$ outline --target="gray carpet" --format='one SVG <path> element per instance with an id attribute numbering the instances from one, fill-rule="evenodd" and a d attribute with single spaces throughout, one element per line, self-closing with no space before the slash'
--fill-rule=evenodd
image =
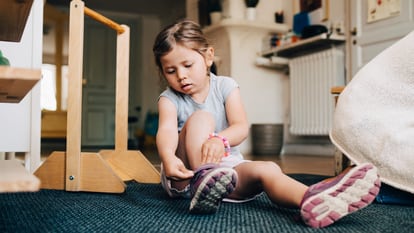
<path id="1" fill-rule="evenodd" d="M 128 182 L 126 192 L 122 194 L 109 194 L 78 192 L 70 192 L 55 190 L 44 190 L 34 193 L 12 193 L 0 194 L 0 232 L 99 232 L 211 232 L 333 232 L 413 232 L 414 226 L 414 208 L 405 206 L 393 205 L 387 205 L 375 203 L 360 211 L 342 219 L 335 224 L 323 229 L 312 229 L 304 225 L 299 219 L 298 210 L 280 208 L 272 204 L 264 194 L 252 202 L 241 204 L 223 203 L 217 214 L 211 215 L 192 215 L 188 213 L 189 200 L 168 198 L 160 185 L 141 184 L 134 182 Z M 313 183 L 325 177 L 299 174 L 291 176 L 305 183 Z"/>

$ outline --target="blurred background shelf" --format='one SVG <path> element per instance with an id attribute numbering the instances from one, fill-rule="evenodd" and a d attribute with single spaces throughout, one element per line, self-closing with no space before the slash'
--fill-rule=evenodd
<path id="1" fill-rule="evenodd" d="M 221 28 L 227 27 L 238 27 L 246 29 L 244 30 L 253 29 L 262 29 L 267 31 L 270 33 L 283 33 L 287 32 L 289 28 L 288 25 L 284 24 L 274 23 L 270 23 L 257 21 L 253 21 L 236 19 L 222 19 L 220 22 L 206 27 L 203 30 L 204 33 L 210 33 Z"/>
<path id="2" fill-rule="evenodd" d="M 261 53 L 261 56 L 266 57 L 276 56 L 280 57 L 291 58 L 307 54 L 316 52 L 322 50 L 341 44 L 345 42 L 345 37 L 341 35 L 323 33 L 319 35 L 305 39 L 301 40 L 297 42 L 280 46 Z"/>
<path id="3" fill-rule="evenodd" d="M 273 69 L 287 73 L 288 73 L 289 69 L 289 60 L 286 58 L 278 57 L 274 56 L 268 57 L 264 57 L 258 56 L 260 57 L 257 57 L 255 62 L 256 66 L 263 67 L 271 69 Z"/>

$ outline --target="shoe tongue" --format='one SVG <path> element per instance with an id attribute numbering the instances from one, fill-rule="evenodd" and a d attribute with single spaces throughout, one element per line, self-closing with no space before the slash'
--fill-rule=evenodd
<path id="1" fill-rule="evenodd" d="M 213 163 L 206 163 L 208 164 L 204 164 L 200 166 L 196 169 L 195 173 L 197 173 L 201 171 L 213 168 L 218 167 L 218 165 Z"/>
<path id="2" fill-rule="evenodd" d="M 209 163 L 208 164 L 204 164 L 199 167 L 195 170 L 194 175 L 191 180 L 190 183 L 190 189 L 193 196 L 195 193 L 200 181 L 199 181 L 207 171 L 217 167 L 219 166 L 217 164 Z"/>
<path id="3" fill-rule="evenodd" d="M 203 174 L 204 174 L 204 171 L 212 169 L 216 167 L 218 167 L 218 165 L 217 164 L 209 163 L 208 164 L 204 164 L 199 167 L 194 171 L 194 175 L 192 179 L 193 180 L 195 181 L 196 180 Z"/>

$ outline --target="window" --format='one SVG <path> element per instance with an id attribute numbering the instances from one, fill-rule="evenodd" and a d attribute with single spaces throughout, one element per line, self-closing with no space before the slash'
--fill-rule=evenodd
<path id="1" fill-rule="evenodd" d="M 68 72 L 68 66 L 63 64 L 62 69 L 62 76 L 61 89 L 57 88 L 56 71 L 56 66 L 52 64 L 42 64 L 42 74 L 43 76 L 41 82 L 41 109 L 51 111 L 63 111 L 67 110 L 68 83 L 68 78 L 67 80 Z M 60 102 L 58 103 L 57 96 L 61 96 Z"/>

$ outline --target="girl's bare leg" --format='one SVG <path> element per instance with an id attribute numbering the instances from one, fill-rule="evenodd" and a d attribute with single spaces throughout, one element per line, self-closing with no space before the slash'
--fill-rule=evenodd
<path id="1" fill-rule="evenodd" d="M 183 162 L 188 169 L 194 170 L 201 165 L 201 148 L 202 144 L 206 141 L 210 133 L 214 132 L 215 126 L 214 118 L 210 113 L 203 111 L 196 111 L 189 117 L 180 133 L 179 138 L 179 142 L 176 154 Z M 189 179 L 184 181 L 172 181 L 172 186 L 178 188 L 178 189 L 183 188 L 189 184 Z"/>
<path id="2" fill-rule="evenodd" d="M 279 166 L 273 162 L 267 161 L 253 161 L 243 163 L 235 167 L 238 174 L 238 182 L 235 191 L 230 194 L 229 198 L 240 199 L 251 197 L 264 191 L 270 199 L 270 200 L 276 204 L 288 207 L 299 207 L 303 197 L 308 187 L 305 185 L 291 178 L 282 172 Z"/>

